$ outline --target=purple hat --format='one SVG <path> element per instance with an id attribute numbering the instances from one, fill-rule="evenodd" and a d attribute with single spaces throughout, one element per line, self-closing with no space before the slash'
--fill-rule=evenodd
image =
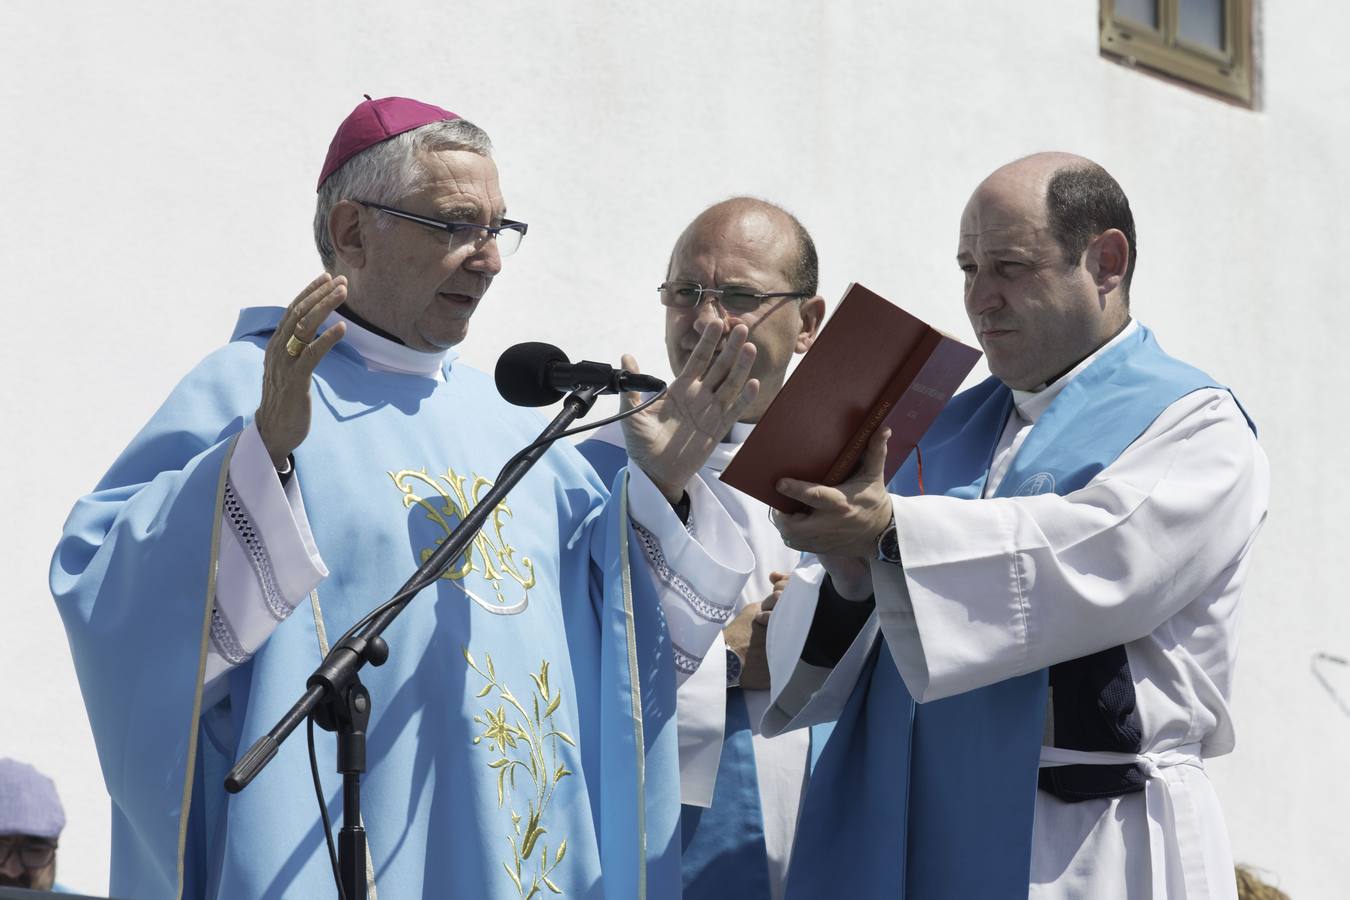
<path id="1" fill-rule="evenodd" d="M 30 765 L 10 759 L 0 759 L 0 835 L 25 835 L 56 840 L 65 825 L 64 813 L 53 781 Z"/>
<path id="2" fill-rule="evenodd" d="M 334 172 L 354 156 L 364 150 L 399 134 L 435 122 L 462 118 L 455 113 L 436 106 L 401 97 L 390 97 L 374 100 L 365 94 L 366 100 L 358 105 L 341 124 L 333 138 L 318 181 L 318 188 Z"/>

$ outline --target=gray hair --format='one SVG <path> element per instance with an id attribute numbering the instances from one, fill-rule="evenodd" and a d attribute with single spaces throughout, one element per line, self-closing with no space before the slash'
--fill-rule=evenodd
<path id="1" fill-rule="evenodd" d="M 329 220 L 334 206 L 341 201 L 357 199 L 369 202 L 393 205 L 419 188 L 427 173 L 421 159 L 422 153 L 449 150 L 463 150 L 491 158 L 492 144 L 486 132 L 464 118 L 434 122 L 408 131 L 370 147 L 348 160 L 325 181 L 318 191 L 313 227 L 316 247 L 326 271 L 333 274 L 336 263 L 336 251 L 329 232 Z M 389 227 L 388 217 L 377 218 L 377 227 Z"/>

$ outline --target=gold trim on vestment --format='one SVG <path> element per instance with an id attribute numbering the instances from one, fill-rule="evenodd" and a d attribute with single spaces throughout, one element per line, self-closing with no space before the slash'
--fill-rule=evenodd
<path id="1" fill-rule="evenodd" d="M 177 882 L 176 897 L 182 898 L 185 878 L 185 851 L 189 814 L 194 782 L 195 764 L 204 681 L 204 674 L 209 644 L 210 626 L 215 609 L 216 587 L 218 568 L 220 529 L 223 518 L 224 495 L 230 463 L 238 438 L 236 434 L 225 450 L 217 485 L 206 591 L 205 609 L 199 646 L 199 662 L 196 676 L 183 790 L 181 803 L 176 865 Z"/>
<path id="2" fill-rule="evenodd" d="M 639 855 L 637 900 L 645 900 L 647 881 L 646 861 L 647 853 L 647 837 L 645 815 L 645 749 L 639 667 L 636 647 L 631 572 L 628 556 L 629 515 L 628 510 L 628 473 L 625 469 L 621 490 L 619 517 L 619 552 L 621 567 L 626 638 L 630 680 L 630 689 L 636 748 L 636 760 Z"/>
<path id="3" fill-rule="evenodd" d="M 309 598 L 319 646 L 322 657 L 326 658 L 330 650 L 326 632 L 326 626 L 322 616 L 317 587 L 311 591 Z"/>

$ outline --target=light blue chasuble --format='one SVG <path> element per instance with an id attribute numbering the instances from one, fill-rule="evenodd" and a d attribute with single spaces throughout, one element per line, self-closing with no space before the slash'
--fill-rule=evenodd
<path id="1" fill-rule="evenodd" d="M 867 898 L 974 898 L 1004 900 L 1027 897 L 1038 766 L 1046 705 L 1047 669 L 930 703 L 915 704 L 906 689 L 883 638 L 866 665 L 814 773 L 803 809 L 787 886 L 790 900 L 806 900 L 834 895 Z M 1032 428 L 995 493 L 1000 497 L 1077 491 L 1114 460 L 1174 401 L 1196 390 L 1217 385 L 1209 376 L 1164 354 L 1149 330 L 1141 326 L 1068 382 Z M 994 377 L 954 398 L 921 442 L 926 492 L 968 499 L 979 498 L 1012 405 L 1012 392 Z M 912 455 L 889 485 L 893 494 L 917 496 L 917 458 Z"/>
<path id="2" fill-rule="evenodd" d="M 314 373 L 312 431 L 294 455 L 309 523 L 331 575 L 278 626 L 251 660 L 229 672 L 227 698 L 203 709 L 201 682 L 213 607 L 219 524 L 230 495 L 227 464 L 236 437 L 258 404 L 265 344 L 283 310 L 245 309 L 231 343 L 206 359 L 181 382 L 92 493 L 76 503 L 52 563 L 52 587 L 66 626 L 113 806 L 111 894 L 130 897 L 321 897 L 335 892 L 313 793 L 302 726 L 249 788 L 230 796 L 221 787 L 225 771 L 299 696 L 325 645 L 395 591 L 486 491 L 503 462 L 539 433 L 540 417 L 502 402 L 488 376 L 458 364 L 445 366 L 445 380 L 369 371 L 354 351 L 340 343 Z M 652 649 L 652 610 L 660 611 L 648 575 L 627 565 L 641 555 L 631 539 L 621 472 L 615 496 L 564 441 L 547 453 L 498 508 L 465 557 L 410 605 L 385 635 L 392 649 L 388 664 L 361 672 L 373 700 L 362 800 L 375 883 L 384 898 L 445 897 L 678 898 L 678 769 L 672 675 L 654 676 L 671 664 Z M 335 831 L 341 826 L 341 790 L 332 735 L 318 732 L 319 767 Z"/>

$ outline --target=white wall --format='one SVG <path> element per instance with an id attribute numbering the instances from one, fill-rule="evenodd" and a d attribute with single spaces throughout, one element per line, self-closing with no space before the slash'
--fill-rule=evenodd
<path id="1" fill-rule="evenodd" d="M 1350 28 L 1350 11 L 1337 4 L 1284 0 L 1264 6 L 1264 109 L 1241 110 L 1099 59 L 1095 2 L 800 3 L 687 1 L 663 10 L 613 2 L 475 5 L 422 1 L 372 5 L 306 2 L 54 4 L 9 0 L 0 40 L 0 255 L 7 336 L 0 372 L 8 415 L 0 474 L 6 513 L 0 521 L 0 754 L 29 759 L 58 779 L 70 822 L 60 850 L 62 880 L 91 892 L 106 888 L 108 806 L 60 622 L 45 587 L 48 558 L 71 503 L 89 489 L 182 373 L 227 337 L 238 306 L 287 302 L 319 269 L 309 238 L 313 183 L 334 127 L 364 93 L 410 95 L 456 109 L 492 133 L 511 209 L 532 231 L 481 307 L 463 355 L 480 367 L 515 340 L 550 339 L 576 356 L 613 359 L 630 349 L 652 370 L 665 369 L 655 291 L 673 238 L 701 206 L 735 192 L 768 196 L 795 210 L 818 238 L 827 297 L 858 279 L 948 329 L 967 334 L 954 255 L 958 214 L 974 183 L 999 163 L 1040 148 L 1072 149 L 1101 161 L 1127 188 L 1137 215 L 1142 252 L 1133 292 L 1135 310 L 1170 350 L 1232 384 L 1261 428 L 1276 490 L 1245 599 L 1243 660 L 1236 691 L 1239 751 L 1210 765 L 1225 803 L 1238 857 L 1269 870 L 1298 899 L 1340 896 L 1350 788 L 1343 773 L 1350 719 L 1310 674 L 1314 651 L 1350 655 L 1350 614 L 1345 603 L 1348 485 L 1338 474 L 1347 427 L 1334 396 L 1346 383 L 1344 265 L 1350 254 L 1347 69 L 1327 38 Z M 1330 672 L 1350 698 L 1350 668 Z"/>

